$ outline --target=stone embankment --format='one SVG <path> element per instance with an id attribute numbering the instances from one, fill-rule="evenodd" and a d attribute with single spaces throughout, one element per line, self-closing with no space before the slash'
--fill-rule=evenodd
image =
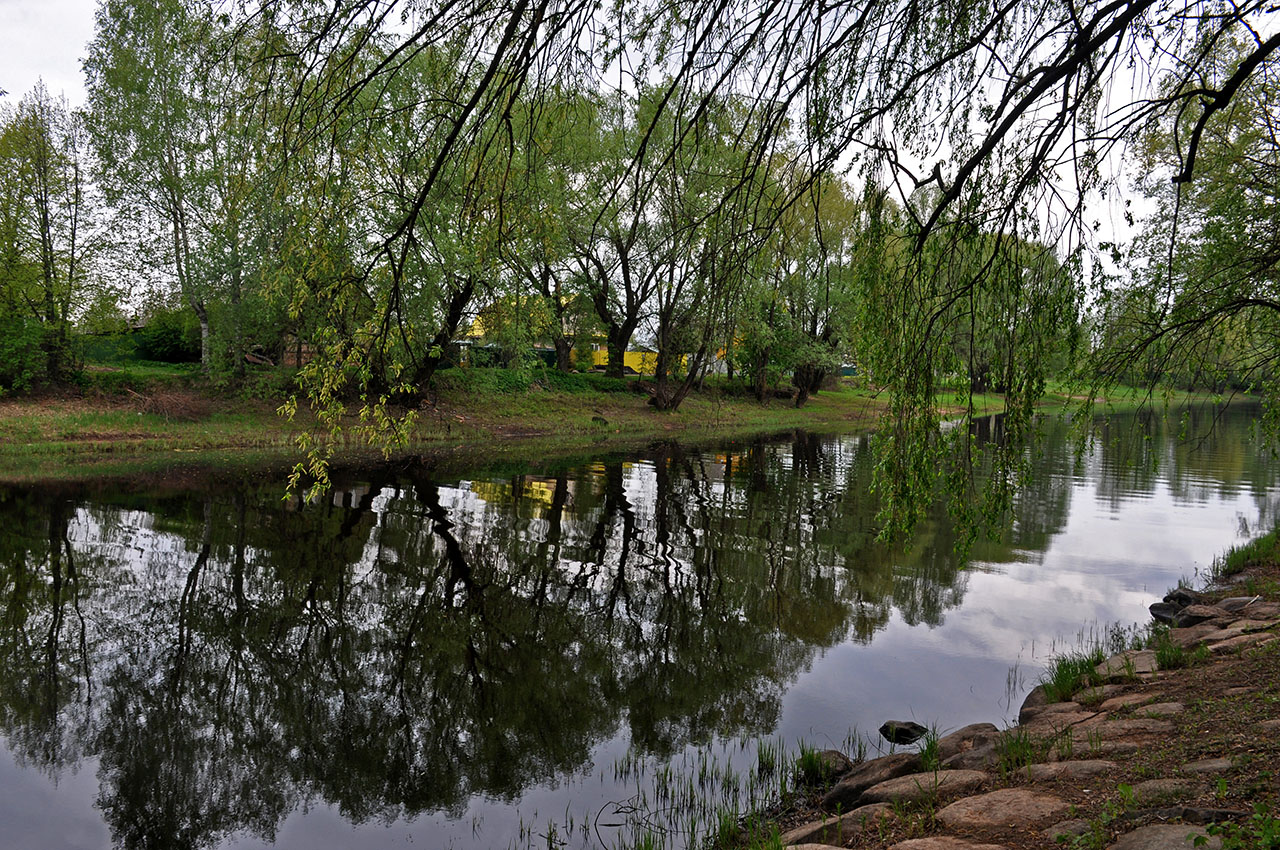
<path id="1" fill-rule="evenodd" d="M 1122 850 L 1160 850 L 1178 848 L 1280 846 L 1280 823 L 1275 823 L 1277 844 L 1261 844 L 1277 800 L 1280 752 L 1280 605 L 1259 596 L 1201 595 L 1178 590 L 1153 608 L 1153 614 L 1171 624 L 1155 649 L 1124 652 L 1097 665 L 1092 685 L 1066 699 L 1051 701 L 1045 684 L 1033 689 L 1022 706 L 1017 725 L 1003 731 L 988 723 L 956 729 L 916 752 L 902 752 L 856 764 L 834 751 L 825 755 L 835 780 L 819 804 L 825 814 L 784 831 L 781 844 L 793 850 L 822 850 L 839 847 L 898 850 L 1008 850 L 1052 846 Z"/>

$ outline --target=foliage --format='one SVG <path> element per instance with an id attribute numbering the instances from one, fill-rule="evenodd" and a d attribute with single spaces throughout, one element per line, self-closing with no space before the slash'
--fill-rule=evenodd
<path id="1" fill-rule="evenodd" d="M 1078 691 L 1084 688 L 1100 684 L 1101 680 L 1095 668 L 1106 660 L 1105 654 L 1100 646 L 1089 651 L 1083 652 L 1065 653 L 1053 658 L 1042 679 L 1048 701 L 1052 703 L 1067 700 Z"/>
<path id="2" fill-rule="evenodd" d="M 195 316 L 190 310 L 175 310 L 159 308 L 153 311 L 144 327 L 132 335 L 135 351 L 142 359 L 168 363 L 200 362 L 201 352 L 200 328 Z"/>
<path id="3" fill-rule="evenodd" d="M 1220 838 L 1222 850 L 1275 850 L 1280 847 L 1280 821 L 1265 802 L 1257 802 L 1248 821 L 1243 825 L 1229 822 L 1212 824 L 1207 828 L 1208 836 Z M 1194 846 L 1199 847 L 1207 844 L 1209 839 L 1204 836 L 1197 836 L 1194 840 Z"/>
<path id="4" fill-rule="evenodd" d="M 44 355 L 43 347 L 46 331 L 42 324 L 33 319 L 18 315 L 6 315 L 0 312 L 0 395 L 26 392 L 46 378 L 47 361 Z"/>

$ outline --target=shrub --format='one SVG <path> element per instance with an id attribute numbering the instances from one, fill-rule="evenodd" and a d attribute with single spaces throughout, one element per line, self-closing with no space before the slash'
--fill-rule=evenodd
<path id="1" fill-rule="evenodd" d="M 135 350 L 141 359 L 170 363 L 199 362 L 201 351 L 200 328 L 195 315 L 189 310 L 156 309 L 146 326 L 134 335 Z"/>
<path id="2" fill-rule="evenodd" d="M 45 335 L 44 325 L 34 319 L 0 313 L 0 395 L 25 392 L 47 377 L 48 355 L 44 349 Z"/>

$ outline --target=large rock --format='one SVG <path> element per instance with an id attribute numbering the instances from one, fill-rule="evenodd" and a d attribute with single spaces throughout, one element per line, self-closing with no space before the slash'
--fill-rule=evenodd
<path id="1" fill-rule="evenodd" d="M 886 802 L 861 807 L 842 815 L 811 822 L 788 831 L 781 836 L 781 843 L 785 846 L 813 844 L 841 845 L 878 819 L 892 816 L 892 806 Z"/>
<path id="2" fill-rule="evenodd" d="M 1078 726 L 1087 722 L 1099 722 L 1107 716 L 1096 712 L 1082 711 L 1071 712 L 1065 711 L 1038 715 L 1020 726 L 1022 731 L 1028 734 L 1039 736 L 1055 736 L 1072 727 Z"/>
<path id="3" fill-rule="evenodd" d="M 975 843 L 951 836 L 935 836 L 926 838 L 912 839 L 892 845 L 888 850 L 1006 850 L 1002 845 L 986 844 Z"/>
<path id="4" fill-rule="evenodd" d="M 1280 603 L 1264 601 L 1252 603 L 1239 610 L 1239 614 L 1247 619 L 1272 620 L 1280 619 Z"/>
<path id="5" fill-rule="evenodd" d="M 1041 708 L 1049 703 L 1045 686 L 1042 684 L 1037 686 L 1030 691 L 1024 699 L 1019 712 L 1019 723 L 1023 722 L 1035 713 L 1035 710 Z"/>
<path id="6" fill-rule="evenodd" d="M 1270 629 L 1276 626 L 1274 621 L 1266 620 L 1242 619 L 1228 624 L 1228 629 L 1233 630 L 1237 629 L 1244 633 L 1250 633 Z"/>
<path id="7" fill-rule="evenodd" d="M 1209 774 L 1230 771 L 1235 763 L 1229 758 L 1210 758 L 1183 764 L 1180 768 L 1182 772 L 1197 774 Z"/>
<path id="8" fill-rule="evenodd" d="M 1100 704 L 1112 697 L 1123 693 L 1126 689 L 1124 685 L 1114 684 L 1105 684 L 1084 689 L 1075 694 L 1075 700 L 1083 706 L 1091 708 Z"/>
<path id="9" fill-rule="evenodd" d="M 1167 735 L 1174 732 L 1174 724 L 1165 720 L 1150 718 L 1135 718 L 1131 719 L 1109 720 L 1088 727 L 1073 729 L 1073 737 L 1078 744 L 1094 739 L 1101 741 L 1111 741 L 1133 737 L 1155 735 Z"/>
<path id="10" fill-rule="evenodd" d="M 1205 597 L 1201 594 L 1184 587 L 1178 587 L 1166 594 L 1163 598 L 1164 602 L 1176 605 L 1180 608 L 1184 608 L 1189 605 L 1200 604 L 1205 601 Z"/>
<path id="11" fill-rule="evenodd" d="M 941 767 L 952 770 L 984 770 L 996 764 L 999 760 L 999 743 L 997 738 L 954 755 L 942 761 Z"/>
<path id="12" fill-rule="evenodd" d="M 1052 763 L 1031 765 L 1027 769 L 1028 779 L 1042 781 L 1051 781 L 1061 779 L 1074 779 L 1092 778 L 1106 773 L 1117 768 L 1117 763 L 1105 760 L 1075 760 Z"/>
<path id="13" fill-rule="evenodd" d="M 979 790 L 988 779 L 988 775 L 982 771 L 964 770 L 942 770 L 903 776 L 885 781 L 867 789 L 860 799 L 862 804 L 881 802 L 915 802 L 928 799 L 966 794 Z"/>
<path id="14" fill-rule="evenodd" d="M 822 773 L 829 779 L 835 781 L 847 774 L 855 767 L 854 762 L 844 754 L 836 750 L 830 749 L 820 751 L 816 754 Z"/>
<path id="15" fill-rule="evenodd" d="M 1173 623 L 1176 615 L 1182 610 L 1182 606 L 1173 603 L 1163 602 L 1158 602 L 1150 605 L 1149 610 L 1151 615 L 1157 622 L 1169 624 Z"/>
<path id="16" fill-rule="evenodd" d="M 1208 833 L 1202 828 L 1184 824 L 1162 824 L 1143 827 L 1121 836 L 1108 850 L 1181 850 L 1196 847 L 1195 839 L 1198 835 L 1208 837 Z M 1209 850 L 1217 850 L 1222 846 L 1219 838 L 1209 838 L 1208 842 L 1200 846 Z"/>
<path id="17" fill-rule="evenodd" d="M 1096 667 L 1096 673 L 1104 679 L 1125 678 L 1131 675 L 1151 673 L 1158 669 L 1154 650 L 1130 650 L 1111 657 Z"/>
<path id="18" fill-rule="evenodd" d="M 915 753 L 901 753 L 880 758 L 857 765 L 836 784 L 824 797 L 821 804 L 822 808 L 827 811 L 848 811 L 854 809 L 865 790 L 875 785 L 890 779 L 917 772 L 922 769 L 922 763 L 919 755 Z"/>
<path id="19" fill-rule="evenodd" d="M 1197 646 L 1221 631 L 1217 626 L 1201 624 L 1184 628 L 1173 628 L 1168 633 L 1168 638 L 1171 643 L 1184 649 L 1189 649 Z"/>
<path id="20" fill-rule="evenodd" d="M 1185 781 L 1174 779 L 1153 779 L 1135 784 L 1132 788 L 1134 798 L 1137 804 L 1144 807 L 1154 806 L 1180 802 L 1189 796 L 1194 796 L 1194 787 Z"/>
<path id="21" fill-rule="evenodd" d="M 950 733 L 938 740 L 938 755 L 940 760 L 945 760 L 964 752 L 993 741 L 997 739 L 1000 734 L 999 730 L 995 725 L 988 723 L 979 723 L 969 725 Z"/>
<path id="22" fill-rule="evenodd" d="M 1180 628 L 1184 628 L 1220 618 L 1230 618 L 1232 613 L 1213 605 L 1193 604 L 1183 609 L 1174 617 L 1173 623 Z"/>
<path id="23" fill-rule="evenodd" d="M 1276 641 L 1276 636 L 1267 632 L 1256 632 L 1249 634 L 1240 634 L 1234 637 L 1214 643 L 1210 647 L 1210 651 L 1216 655 L 1228 654 L 1252 647 L 1261 646 Z"/>
<path id="24" fill-rule="evenodd" d="M 1168 717 L 1180 714 L 1185 710 L 1182 703 L 1174 702 L 1162 702 L 1143 706 L 1134 710 L 1135 715 L 1142 717 Z"/>
<path id="25" fill-rule="evenodd" d="M 1140 693 L 1131 693 L 1114 697 L 1103 702 L 1099 707 L 1100 711 L 1110 712 L 1128 706 L 1139 705 L 1150 702 L 1155 698 L 1156 695 Z"/>
<path id="26" fill-rule="evenodd" d="M 1260 596 L 1245 596 L 1222 599 L 1215 603 L 1217 607 L 1230 612 L 1236 612 L 1241 610 L 1254 602 L 1262 601 Z"/>
<path id="27" fill-rule="evenodd" d="M 886 721 L 878 730 L 881 736 L 892 743 L 905 745 L 913 743 L 923 737 L 929 730 L 922 725 L 911 721 Z"/>
<path id="28" fill-rule="evenodd" d="M 958 800 L 942 809 L 936 818 L 947 827 L 952 829 L 1019 828 L 1036 826 L 1058 817 L 1071 807 L 1066 801 L 1056 796 L 1020 788 L 999 790 Z"/>
<path id="29" fill-rule="evenodd" d="M 1072 839 L 1090 832 L 1092 828 L 1091 822 L 1083 819 L 1072 819 L 1057 823 L 1045 830 L 1044 836 L 1056 846 L 1070 843 Z"/>

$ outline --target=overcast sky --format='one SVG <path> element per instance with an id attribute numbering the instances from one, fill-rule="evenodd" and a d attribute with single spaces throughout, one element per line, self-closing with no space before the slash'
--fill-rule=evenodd
<path id="1" fill-rule="evenodd" d="M 86 52 L 86 45 L 93 35 L 93 21 L 97 0 L 0 0 L 0 89 L 9 92 L 3 102 L 14 103 L 30 90 L 39 78 L 43 78 L 47 89 L 54 97 L 64 94 L 72 106 L 80 106 L 85 101 L 81 61 Z"/>

